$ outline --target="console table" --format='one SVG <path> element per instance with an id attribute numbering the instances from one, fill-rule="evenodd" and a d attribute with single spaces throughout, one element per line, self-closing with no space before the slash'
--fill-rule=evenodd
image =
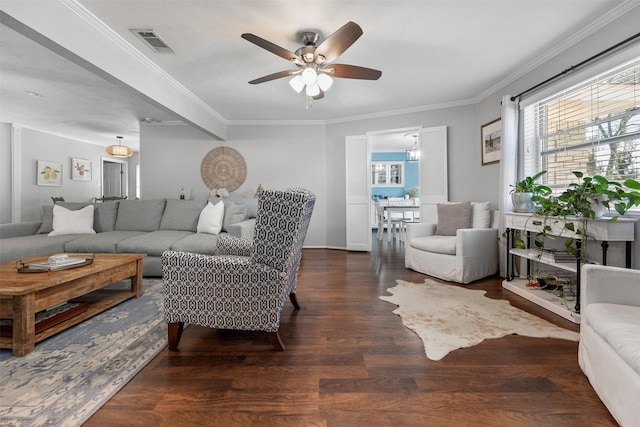
<path id="1" fill-rule="evenodd" d="M 580 323 L 580 278 L 581 260 L 579 256 L 573 263 L 559 263 L 546 260 L 537 255 L 530 254 L 528 249 L 531 245 L 531 235 L 541 233 L 543 226 L 549 226 L 552 231 L 547 231 L 547 235 L 575 239 L 579 254 L 582 249 L 583 242 L 581 235 L 574 233 L 565 228 L 565 222 L 570 221 L 575 224 L 575 229 L 580 228 L 580 219 L 545 217 L 524 213 L 506 212 L 505 217 L 506 236 L 507 242 L 506 279 L 503 283 L 503 287 L 575 323 Z M 576 274 L 576 303 L 573 309 L 564 305 L 562 299 L 548 292 L 526 287 L 526 279 L 515 278 L 515 257 L 521 257 L 527 259 L 527 275 L 531 275 L 531 261 L 551 266 L 556 269 L 570 272 Z M 612 223 L 606 218 L 597 218 L 589 221 L 587 229 L 590 240 L 600 242 L 601 250 L 601 259 L 592 261 L 606 265 L 609 242 L 625 242 L 625 264 L 626 268 L 631 268 L 631 249 L 632 243 L 635 239 L 635 218 L 619 218 Z M 527 249 L 514 248 L 515 232 L 520 231 L 525 233 Z"/>

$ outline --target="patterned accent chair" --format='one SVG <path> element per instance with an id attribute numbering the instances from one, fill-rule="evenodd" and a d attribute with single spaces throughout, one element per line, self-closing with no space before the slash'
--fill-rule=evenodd
<path id="1" fill-rule="evenodd" d="M 185 323 L 220 329 L 266 331 L 275 350 L 285 350 L 278 331 L 281 312 L 288 295 L 296 311 L 300 308 L 296 298 L 297 275 L 302 253 L 302 248 L 315 202 L 315 194 L 303 189 L 289 189 L 284 191 L 266 190 L 260 195 L 253 241 L 232 236 L 220 235 L 216 256 L 172 251 L 165 251 L 162 256 L 163 277 L 165 297 L 165 319 L 168 324 L 169 350 L 177 350 Z"/>

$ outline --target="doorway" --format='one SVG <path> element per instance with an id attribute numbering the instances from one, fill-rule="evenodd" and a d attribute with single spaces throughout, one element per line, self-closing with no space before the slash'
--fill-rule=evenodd
<path id="1" fill-rule="evenodd" d="M 371 139 L 377 135 L 386 134 L 400 134 L 404 137 L 407 132 L 418 132 L 417 141 L 418 148 L 422 154 L 419 160 L 419 199 L 420 203 L 419 214 L 422 221 L 427 222 L 435 217 L 435 207 L 437 203 L 448 201 L 447 142 L 447 126 L 441 126 L 428 128 L 416 127 L 377 132 L 369 132 L 364 135 L 352 136 L 347 136 L 345 140 L 346 178 L 346 249 L 356 251 L 371 251 L 371 207 L 372 203 L 371 184 Z"/>
<path id="2" fill-rule="evenodd" d="M 128 197 L 128 161 L 107 157 L 102 157 L 102 181 L 101 185 L 102 191 L 102 198 L 117 197 L 123 198 Z"/>

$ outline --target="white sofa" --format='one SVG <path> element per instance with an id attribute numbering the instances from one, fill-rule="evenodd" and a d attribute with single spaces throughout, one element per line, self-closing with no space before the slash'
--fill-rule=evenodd
<path id="1" fill-rule="evenodd" d="M 498 231 L 495 224 L 495 213 L 490 210 L 489 202 L 471 202 L 471 211 L 470 228 L 457 229 L 454 235 L 439 235 L 435 232 L 439 224 L 431 223 L 413 223 L 407 224 L 406 233 L 405 256 L 405 267 L 444 280 L 467 284 L 473 281 L 495 274 L 498 270 Z"/>
<path id="2" fill-rule="evenodd" d="M 619 424 L 623 427 L 640 426 L 640 270 L 593 265 L 586 265 L 582 268 L 581 285 L 581 314 L 580 337 L 578 356 L 579 365 L 602 401 Z"/>

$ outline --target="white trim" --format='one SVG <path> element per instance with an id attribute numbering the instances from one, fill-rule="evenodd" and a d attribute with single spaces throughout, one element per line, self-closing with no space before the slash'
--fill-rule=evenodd
<path id="1" fill-rule="evenodd" d="M 571 87 L 593 78 L 599 74 L 603 73 L 616 67 L 640 59 L 640 44 L 636 45 L 595 63 L 581 70 L 577 70 L 574 74 L 571 74 L 555 83 L 551 83 L 545 88 L 541 89 L 531 96 L 526 96 L 520 103 L 520 109 L 523 110 L 527 107 L 565 90 Z"/>
<path id="2" fill-rule="evenodd" d="M 22 188 L 21 184 L 22 182 L 21 177 L 22 173 L 21 162 L 22 143 L 21 136 L 21 128 L 13 125 L 11 127 L 11 222 L 16 223 L 21 222 L 22 215 L 21 210 Z"/>
<path id="3" fill-rule="evenodd" d="M 504 79 L 493 86 L 487 89 L 476 98 L 477 102 L 481 101 L 520 78 L 561 53 L 595 33 L 607 25 L 619 18 L 639 5 L 638 1 L 630 0 L 626 0 L 621 4 L 608 12 L 562 42 L 554 46 L 540 55 L 534 60 L 529 61 L 527 65 L 508 76 Z"/>
<path id="4" fill-rule="evenodd" d="M 57 0 L 74 13 L 116 46 L 122 51 L 162 79 L 169 85 L 191 100 L 201 108 L 225 124 L 227 124 L 227 120 L 198 97 L 138 50 L 96 16 L 83 6 L 76 0 Z"/>

